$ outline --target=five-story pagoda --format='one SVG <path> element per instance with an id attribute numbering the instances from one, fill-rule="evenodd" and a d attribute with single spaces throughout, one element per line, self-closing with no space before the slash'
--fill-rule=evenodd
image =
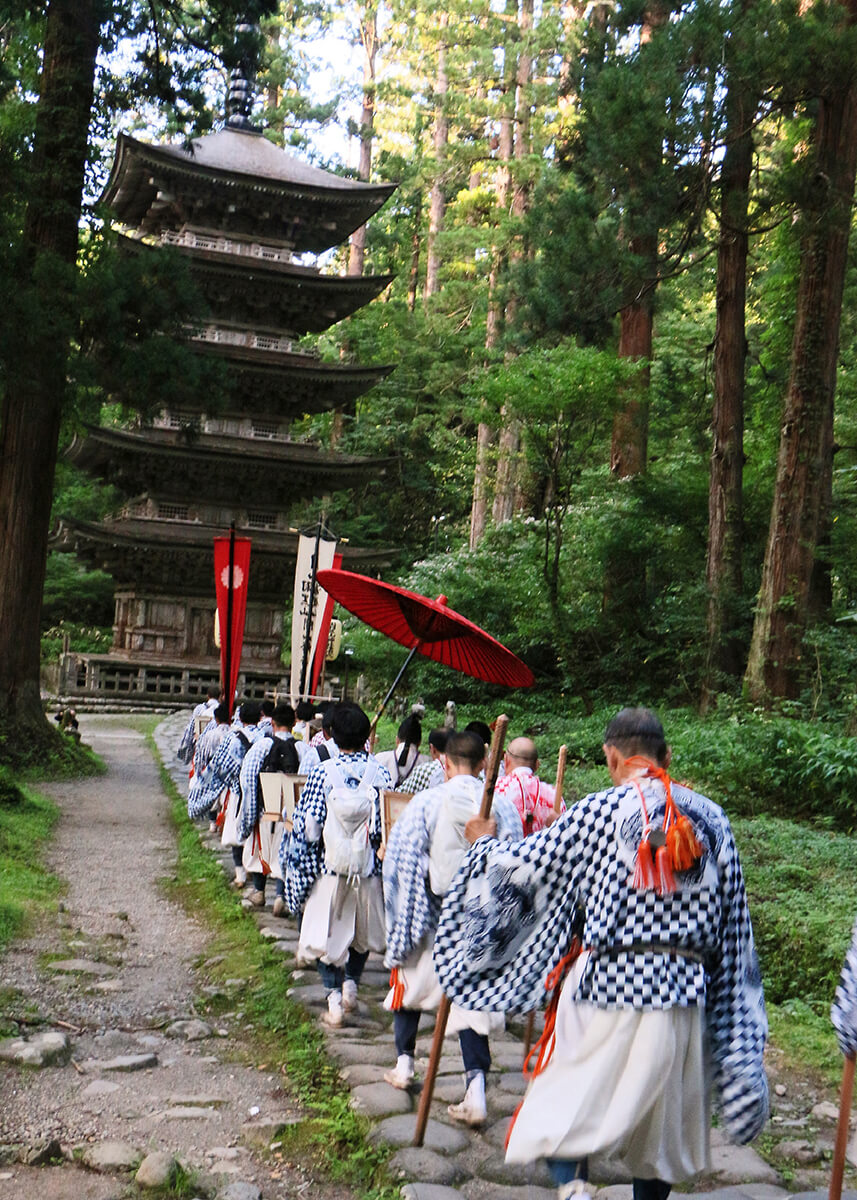
<path id="1" fill-rule="evenodd" d="M 381 293 L 390 277 L 330 276 L 301 260 L 339 245 L 380 208 L 395 187 L 349 180 L 309 165 L 276 146 L 249 122 L 251 90 L 241 70 L 233 74 L 228 118 L 224 129 L 181 145 L 149 144 L 121 134 L 103 199 L 124 231 L 122 247 L 130 253 L 155 254 L 167 244 L 184 256 L 207 304 L 207 316 L 186 333 L 195 353 L 218 357 L 226 366 L 229 383 L 226 407 L 178 411 L 163 409 L 150 424 L 130 429 L 90 427 L 67 451 L 72 462 L 118 486 L 129 499 L 119 514 L 98 524 L 63 518 L 54 540 L 55 548 L 72 550 L 115 578 L 114 640 L 109 655 L 65 656 L 60 687 L 65 694 L 194 698 L 219 676 L 214 634 L 213 537 L 234 527 L 252 540 L 247 617 L 239 688 L 251 696 L 286 686 L 280 654 L 283 612 L 291 594 L 297 543 L 292 527 L 310 499 L 348 488 L 385 469 L 386 461 L 333 453 L 290 437 L 291 422 L 301 416 L 342 407 L 370 388 L 391 369 L 326 363 L 298 343 L 305 334 L 322 332 Z M 384 566 L 388 554 L 344 547 L 345 565 L 355 569 Z"/>

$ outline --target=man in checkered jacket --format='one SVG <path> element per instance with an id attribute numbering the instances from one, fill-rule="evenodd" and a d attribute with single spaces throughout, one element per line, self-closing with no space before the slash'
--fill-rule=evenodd
<path id="1" fill-rule="evenodd" d="M 746 1142 L 758 1134 L 768 1117 L 768 1089 L 762 1061 L 767 1025 L 742 872 L 730 825 L 723 811 L 707 798 L 673 782 L 665 772 L 671 758 L 659 719 L 649 709 L 623 709 L 607 726 L 604 750 L 614 787 L 583 799 L 546 829 L 511 846 L 496 841 L 493 822 L 473 819 L 466 829 L 472 846 L 444 902 L 433 958 L 444 993 L 464 1008 L 525 1012 L 542 1004 L 545 986 L 561 988 L 536 1072 L 510 1131 L 506 1161 L 522 1163 L 545 1157 L 563 1198 L 584 1189 L 589 1155 L 599 1154 L 626 1168 L 634 1180 L 634 1200 L 665 1200 L 673 1184 L 709 1168 L 710 1093 L 716 1093 L 723 1128 L 733 1141 Z M 682 853 L 672 827 L 684 838 Z"/>

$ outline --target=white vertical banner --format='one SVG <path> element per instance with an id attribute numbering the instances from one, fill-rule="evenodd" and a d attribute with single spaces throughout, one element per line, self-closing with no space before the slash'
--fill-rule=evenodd
<path id="1" fill-rule="evenodd" d="M 301 670 L 306 647 L 307 629 L 311 629 L 309 645 L 306 655 L 305 690 L 309 690 L 312 671 L 312 666 L 327 598 L 327 593 L 317 585 L 311 607 L 312 580 L 317 571 L 332 567 L 337 544 L 335 540 L 320 539 L 318 543 L 318 562 L 314 563 L 317 536 L 300 534 L 299 540 L 295 578 L 291 641 L 290 690 L 293 705 L 301 698 Z"/>

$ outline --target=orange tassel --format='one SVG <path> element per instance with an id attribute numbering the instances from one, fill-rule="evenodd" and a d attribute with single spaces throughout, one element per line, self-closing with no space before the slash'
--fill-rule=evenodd
<path id="1" fill-rule="evenodd" d="M 638 848 L 635 869 L 631 885 L 637 890 L 648 890 L 656 886 L 656 879 L 655 864 L 653 859 L 651 846 L 647 836 L 643 836 Z"/>
<path id="2" fill-rule="evenodd" d="M 658 893 L 663 896 L 672 894 L 675 890 L 675 883 L 669 849 L 665 844 L 657 849 L 655 864 L 657 876 L 655 887 Z"/>
<path id="3" fill-rule="evenodd" d="M 391 971 L 389 981 L 389 985 L 393 992 L 391 1006 L 391 1011 L 398 1011 L 402 1008 L 404 995 L 404 984 L 400 977 L 398 968 L 394 967 Z"/>
<path id="4" fill-rule="evenodd" d="M 686 815 L 680 814 L 667 831 L 667 844 L 670 850 L 673 868 L 679 871 L 689 870 L 698 860 L 702 856 L 703 849 L 696 835 L 692 824 Z"/>

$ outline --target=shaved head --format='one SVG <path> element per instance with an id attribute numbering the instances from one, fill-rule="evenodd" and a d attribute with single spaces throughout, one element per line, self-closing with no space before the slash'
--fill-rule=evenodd
<path id="1" fill-rule="evenodd" d="M 529 737 L 517 737 L 510 742 L 506 753 L 520 764 L 534 768 L 538 761 L 538 754 L 535 744 Z"/>

